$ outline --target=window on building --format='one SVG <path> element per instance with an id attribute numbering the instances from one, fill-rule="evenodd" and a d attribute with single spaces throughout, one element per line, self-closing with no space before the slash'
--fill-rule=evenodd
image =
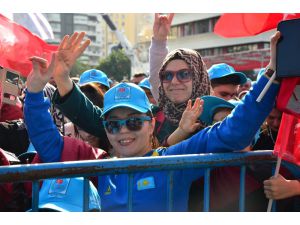
<path id="1" fill-rule="evenodd" d="M 96 32 L 96 27 L 94 26 L 88 26 L 88 31 L 92 31 Z"/>
<path id="2" fill-rule="evenodd" d="M 88 31 L 88 29 L 89 29 L 87 25 L 79 24 L 75 24 L 74 26 L 74 30 L 79 31 Z"/>
<path id="3" fill-rule="evenodd" d="M 75 25 L 77 23 L 87 23 L 88 19 L 89 18 L 85 15 L 74 15 L 74 21 Z"/>
<path id="4" fill-rule="evenodd" d="M 58 31 L 58 33 L 61 29 L 61 24 L 59 23 L 51 23 L 51 26 L 54 31 Z"/>
<path id="5" fill-rule="evenodd" d="M 45 13 L 45 15 L 48 20 L 48 21 L 52 22 L 53 21 L 60 21 L 61 19 L 60 14 L 58 13 Z"/>
<path id="6" fill-rule="evenodd" d="M 178 29 L 179 31 L 178 26 L 174 26 L 176 27 L 171 27 L 170 34 L 171 37 L 176 37 L 174 38 L 178 37 L 179 34 Z"/>
<path id="7" fill-rule="evenodd" d="M 218 16 L 219 17 L 210 18 L 209 23 L 209 32 L 213 32 L 215 26 L 217 22 L 220 17 Z"/>
<path id="8" fill-rule="evenodd" d="M 96 37 L 94 36 L 86 36 L 93 42 L 97 41 L 96 40 Z"/>
<path id="9" fill-rule="evenodd" d="M 90 21 L 97 22 L 97 16 L 88 16 L 88 20 Z"/>
<path id="10" fill-rule="evenodd" d="M 209 21 L 208 19 L 206 20 L 202 20 L 195 22 L 195 34 L 198 34 L 205 33 L 209 32 Z"/>

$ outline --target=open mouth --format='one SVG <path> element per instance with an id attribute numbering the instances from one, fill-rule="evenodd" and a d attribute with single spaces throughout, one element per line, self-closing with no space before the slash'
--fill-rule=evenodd
<path id="1" fill-rule="evenodd" d="M 127 146 L 131 144 L 131 142 L 132 144 L 135 139 L 133 138 L 125 138 L 127 139 L 122 139 L 118 141 L 121 146 Z"/>

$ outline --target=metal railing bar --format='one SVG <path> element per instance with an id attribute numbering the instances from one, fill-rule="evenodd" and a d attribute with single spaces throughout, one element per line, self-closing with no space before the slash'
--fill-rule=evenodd
<path id="1" fill-rule="evenodd" d="M 203 211 L 205 212 L 209 212 L 210 202 L 210 168 L 206 168 L 208 169 L 205 169 L 204 178 L 204 204 Z"/>
<path id="2" fill-rule="evenodd" d="M 133 194 L 133 174 L 131 173 L 129 174 L 128 175 L 128 205 L 127 203 L 128 207 L 128 212 L 132 212 L 133 210 L 133 200 L 132 202 Z"/>
<path id="3" fill-rule="evenodd" d="M 84 177 L 111 174 L 122 174 L 145 171 L 157 171 L 176 170 L 192 168 L 206 168 L 211 167 L 236 166 L 263 163 L 275 163 L 277 158 L 272 155 L 272 151 L 256 151 L 258 152 L 210 154 L 190 155 L 164 156 L 165 157 L 143 157 L 120 159 L 90 160 L 63 162 L 20 165 L 2 166 L 0 168 L 0 182 L 13 182 L 32 181 L 37 179 L 60 178 L 84 176 Z"/>
<path id="4" fill-rule="evenodd" d="M 240 186 L 239 203 L 239 210 L 240 212 L 244 212 L 245 210 L 245 184 L 246 170 L 246 166 L 241 166 L 240 169 Z"/>
<path id="5" fill-rule="evenodd" d="M 173 211 L 173 203 L 174 205 L 173 196 L 174 198 L 173 193 L 173 177 L 174 171 L 168 171 L 168 175 L 167 190 L 167 197 L 168 207 L 168 211 L 171 212 Z"/>

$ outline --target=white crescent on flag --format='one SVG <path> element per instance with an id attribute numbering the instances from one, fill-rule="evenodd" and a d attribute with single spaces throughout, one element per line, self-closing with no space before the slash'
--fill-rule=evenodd
<path id="1" fill-rule="evenodd" d="M 45 17 L 42 13 L 14 13 L 13 16 L 13 21 L 21 25 L 40 37 L 41 39 L 45 40 L 50 39 L 54 39 L 54 36 L 53 31 L 51 26 Z"/>

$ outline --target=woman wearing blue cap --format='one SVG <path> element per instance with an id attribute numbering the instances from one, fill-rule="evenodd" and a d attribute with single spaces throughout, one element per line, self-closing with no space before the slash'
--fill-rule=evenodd
<path id="1" fill-rule="evenodd" d="M 152 111 L 156 119 L 155 134 L 160 143 L 165 146 L 170 143 L 166 141 L 169 135 L 175 131 L 178 127 L 182 114 L 186 108 L 189 98 L 193 101 L 198 97 L 210 94 L 210 84 L 205 65 L 200 54 L 192 49 L 178 49 L 167 54 L 164 54 L 163 59 L 157 58 L 156 63 L 164 61 L 163 65 L 160 71 L 158 81 L 162 88 L 158 89 L 157 83 L 152 87 L 151 91 L 156 101 L 159 93 L 158 107 L 153 107 Z M 88 103 L 77 87 L 72 88 L 72 83 L 65 79 L 57 78 L 60 85 L 52 100 L 58 108 L 75 124 L 83 129 L 87 132 L 100 137 L 104 135 L 104 131 L 99 120 L 101 113 L 99 109 L 95 108 Z M 154 28 L 154 36 L 160 36 L 162 32 L 156 33 Z M 172 14 L 169 15 L 168 24 L 172 19 Z M 150 59 L 150 66 L 154 61 Z M 201 129 L 200 122 L 197 129 Z M 83 112 L 81 108 L 87 108 Z M 162 19 L 166 17 L 161 15 Z M 156 49 L 160 48 L 159 44 Z M 151 66 L 150 73 L 156 73 L 151 71 Z M 155 54 L 155 59 L 158 54 Z M 166 36 L 167 34 L 161 35 Z"/>
<path id="2" fill-rule="evenodd" d="M 121 158 L 132 157 L 155 156 L 190 154 L 213 152 L 229 152 L 242 149 L 249 144 L 258 128 L 272 109 L 279 86 L 274 82 L 261 102 L 257 104 L 256 99 L 268 80 L 265 76 L 254 87 L 246 97 L 243 104 L 239 105 L 231 116 L 218 125 L 203 129 L 190 138 L 168 148 L 154 148 L 152 142 L 155 120 L 152 115 L 150 104 L 144 91 L 135 84 L 121 83 L 110 89 L 104 96 L 104 108 L 102 112 L 102 123 L 116 156 Z M 28 78 L 24 112 L 30 138 L 43 162 L 52 162 L 69 160 L 64 152 L 70 147 L 59 134 L 48 112 L 49 102 L 43 98 L 42 91 L 43 87 L 51 76 L 55 78 L 61 93 L 67 94 L 74 86 L 69 77 L 69 72 L 76 60 L 89 44 L 88 40 L 82 43 L 84 33 L 75 33 L 70 37 L 66 35 L 59 47 L 58 52 L 54 54 L 51 63 L 47 67 L 47 61 L 38 57 L 32 57 L 33 71 Z M 168 197 L 167 186 L 167 172 L 143 172 L 134 174 L 134 184 L 132 204 L 133 211 L 167 211 L 168 207 L 167 201 Z M 102 211 L 127 211 L 127 199 L 128 193 L 127 186 L 128 174 L 119 175 L 113 174 L 98 177 L 99 186 L 98 188 L 102 204 Z M 191 170 L 174 171 L 174 202 L 173 211 L 186 211 L 189 189 L 192 182 L 203 175 L 203 170 Z M 77 140 L 77 144 L 73 143 L 72 150 L 74 152 L 71 160 L 83 160 L 99 158 L 99 151 Z M 279 37 L 279 33 L 272 38 L 272 50 Z M 275 68 L 274 57 L 270 68 Z M 247 117 L 250 112 L 253 118 Z"/>

